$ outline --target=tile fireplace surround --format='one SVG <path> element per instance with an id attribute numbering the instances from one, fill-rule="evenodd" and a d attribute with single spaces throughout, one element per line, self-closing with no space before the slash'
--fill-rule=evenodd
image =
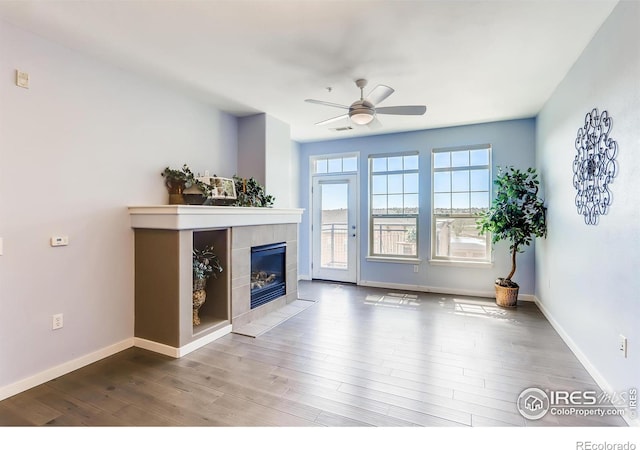
<path id="1" fill-rule="evenodd" d="M 180 357 L 237 328 L 259 319 L 297 299 L 297 279 L 298 227 L 304 210 L 296 209 L 180 205 L 153 206 L 129 207 L 132 227 L 135 231 L 136 247 L 136 318 L 135 335 L 136 345 L 171 356 Z M 215 300 L 223 304 L 216 307 L 216 322 L 207 327 L 194 327 L 187 316 L 191 310 L 191 254 L 194 242 L 211 233 L 217 233 L 216 251 L 225 256 L 225 269 L 208 293 L 211 297 L 224 296 Z M 286 242 L 286 290 L 284 295 L 254 309 L 250 309 L 251 248 L 257 246 Z M 158 315 L 157 306 L 161 300 L 168 305 L 166 314 L 159 318 L 165 322 L 163 330 L 158 329 L 160 320 L 150 324 L 145 318 L 144 305 L 152 305 L 153 311 L 149 314 Z M 167 259 L 171 257 L 178 259 L 172 272 L 161 274 L 154 272 L 159 259 Z M 160 239 L 159 243 L 167 241 L 175 243 L 171 250 L 161 255 L 157 255 L 153 239 Z M 166 326 L 177 329 L 173 335 L 167 337 Z M 153 256 L 143 254 L 151 246 Z"/>
<path id="2" fill-rule="evenodd" d="M 231 299 L 232 327 L 240 326 L 263 317 L 270 312 L 296 300 L 297 294 L 297 224 L 276 224 L 270 225 L 232 227 L 232 245 L 231 258 L 232 272 Z M 286 295 L 265 304 L 254 309 L 250 309 L 251 247 L 281 242 L 286 242 Z"/>

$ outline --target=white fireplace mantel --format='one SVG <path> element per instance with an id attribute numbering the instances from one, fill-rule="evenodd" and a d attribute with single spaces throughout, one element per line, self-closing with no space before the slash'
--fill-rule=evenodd
<path id="1" fill-rule="evenodd" d="M 218 206 L 186 205 L 160 205 L 156 206 L 129 206 L 132 228 L 179 230 L 234 227 L 243 226 L 278 224 L 291 223 L 300 223 L 304 209 L 294 208 L 290 209 L 254 207 Z"/>

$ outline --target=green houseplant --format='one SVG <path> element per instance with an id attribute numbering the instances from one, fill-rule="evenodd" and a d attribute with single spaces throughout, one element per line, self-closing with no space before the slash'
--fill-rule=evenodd
<path id="1" fill-rule="evenodd" d="M 196 196 L 195 203 L 203 203 L 211 195 L 211 187 L 197 179 L 186 163 L 181 169 L 172 169 L 167 166 L 161 174 L 165 180 L 165 185 L 169 192 L 169 204 L 183 204 L 187 203 L 185 197 L 188 196 L 193 201 L 193 197 Z M 189 190 L 194 191 L 193 193 L 185 192 Z"/>
<path id="2" fill-rule="evenodd" d="M 185 189 L 190 188 L 193 184 L 194 176 L 186 164 L 179 170 L 166 167 L 161 174 L 164 178 L 165 184 L 169 192 L 169 204 L 183 204 L 184 202 L 183 194 Z"/>
<path id="3" fill-rule="evenodd" d="M 214 252 L 214 247 L 210 245 L 201 250 L 197 249 L 193 249 L 193 280 L 205 280 L 212 276 L 216 278 L 218 274 L 222 272 L 223 270 L 222 266 L 218 257 Z"/>
<path id="4" fill-rule="evenodd" d="M 495 281 L 496 301 L 499 306 L 512 307 L 516 306 L 519 285 L 511 280 L 516 271 L 516 255 L 529 245 L 534 237 L 546 237 L 546 208 L 538 195 L 539 189 L 539 182 L 535 168 L 529 168 L 525 171 L 512 167 L 500 168 L 494 183 L 497 188 L 496 196 L 488 210 L 477 219 L 477 224 L 480 235 L 490 231 L 493 244 L 506 239 L 510 242 L 511 260 L 512 265 L 510 273 L 504 278 L 499 278 Z"/>
<path id="5" fill-rule="evenodd" d="M 244 179 L 234 175 L 233 179 L 235 183 L 237 198 L 236 202 L 234 204 L 235 206 L 254 207 L 271 207 L 274 202 L 274 197 L 266 194 L 263 186 L 253 178 Z"/>
<path id="6" fill-rule="evenodd" d="M 217 278 L 217 275 L 224 270 L 218 257 L 214 252 L 213 246 L 209 245 L 202 250 L 194 248 L 192 260 L 193 274 L 193 293 L 192 297 L 193 303 L 193 325 L 200 325 L 199 310 L 206 300 L 206 286 L 207 280 L 211 277 Z"/>

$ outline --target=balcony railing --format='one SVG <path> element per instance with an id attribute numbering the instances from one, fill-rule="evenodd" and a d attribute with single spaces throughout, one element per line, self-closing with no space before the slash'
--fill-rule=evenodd
<path id="1" fill-rule="evenodd" d="M 412 256 L 416 256 L 417 252 L 415 237 L 415 225 L 411 224 L 385 223 L 376 223 L 373 228 L 374 254 Z M 322 224 L 321 235 L 321 266 L 325 268 L 347 268 L 348 260 L 348 227 L 347 223 Z"/>
<path id="2" fill-rule="evenodd" d="M 373 253 L 377 255 L 390 255 L 413 256 L 417 256 L 417 250 L 415 228 L 415 224 L 384 223 L 379 221 L 373 225 Z"/>
<path id="3" fill-rule="evenodd" d="M 348 251 L 348 230 L 347 223 L 322 224 L 321 245 L 321 266 L 327 268 L 347 268 L 348 261 L 347 257 Z"/>

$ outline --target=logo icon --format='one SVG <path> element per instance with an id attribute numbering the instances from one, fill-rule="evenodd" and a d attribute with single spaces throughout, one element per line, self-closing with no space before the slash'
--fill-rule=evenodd
<path id="1" fill-rule="evenodd" d="M 517 402 L 517 408 L 521 415 L 527 419 L 532 420 L 538 420 L 545 416 L 549 410 L 550 402 L 548 395 L 542 390 L 538 388 L 526 388 L 519 396 Z"/>

